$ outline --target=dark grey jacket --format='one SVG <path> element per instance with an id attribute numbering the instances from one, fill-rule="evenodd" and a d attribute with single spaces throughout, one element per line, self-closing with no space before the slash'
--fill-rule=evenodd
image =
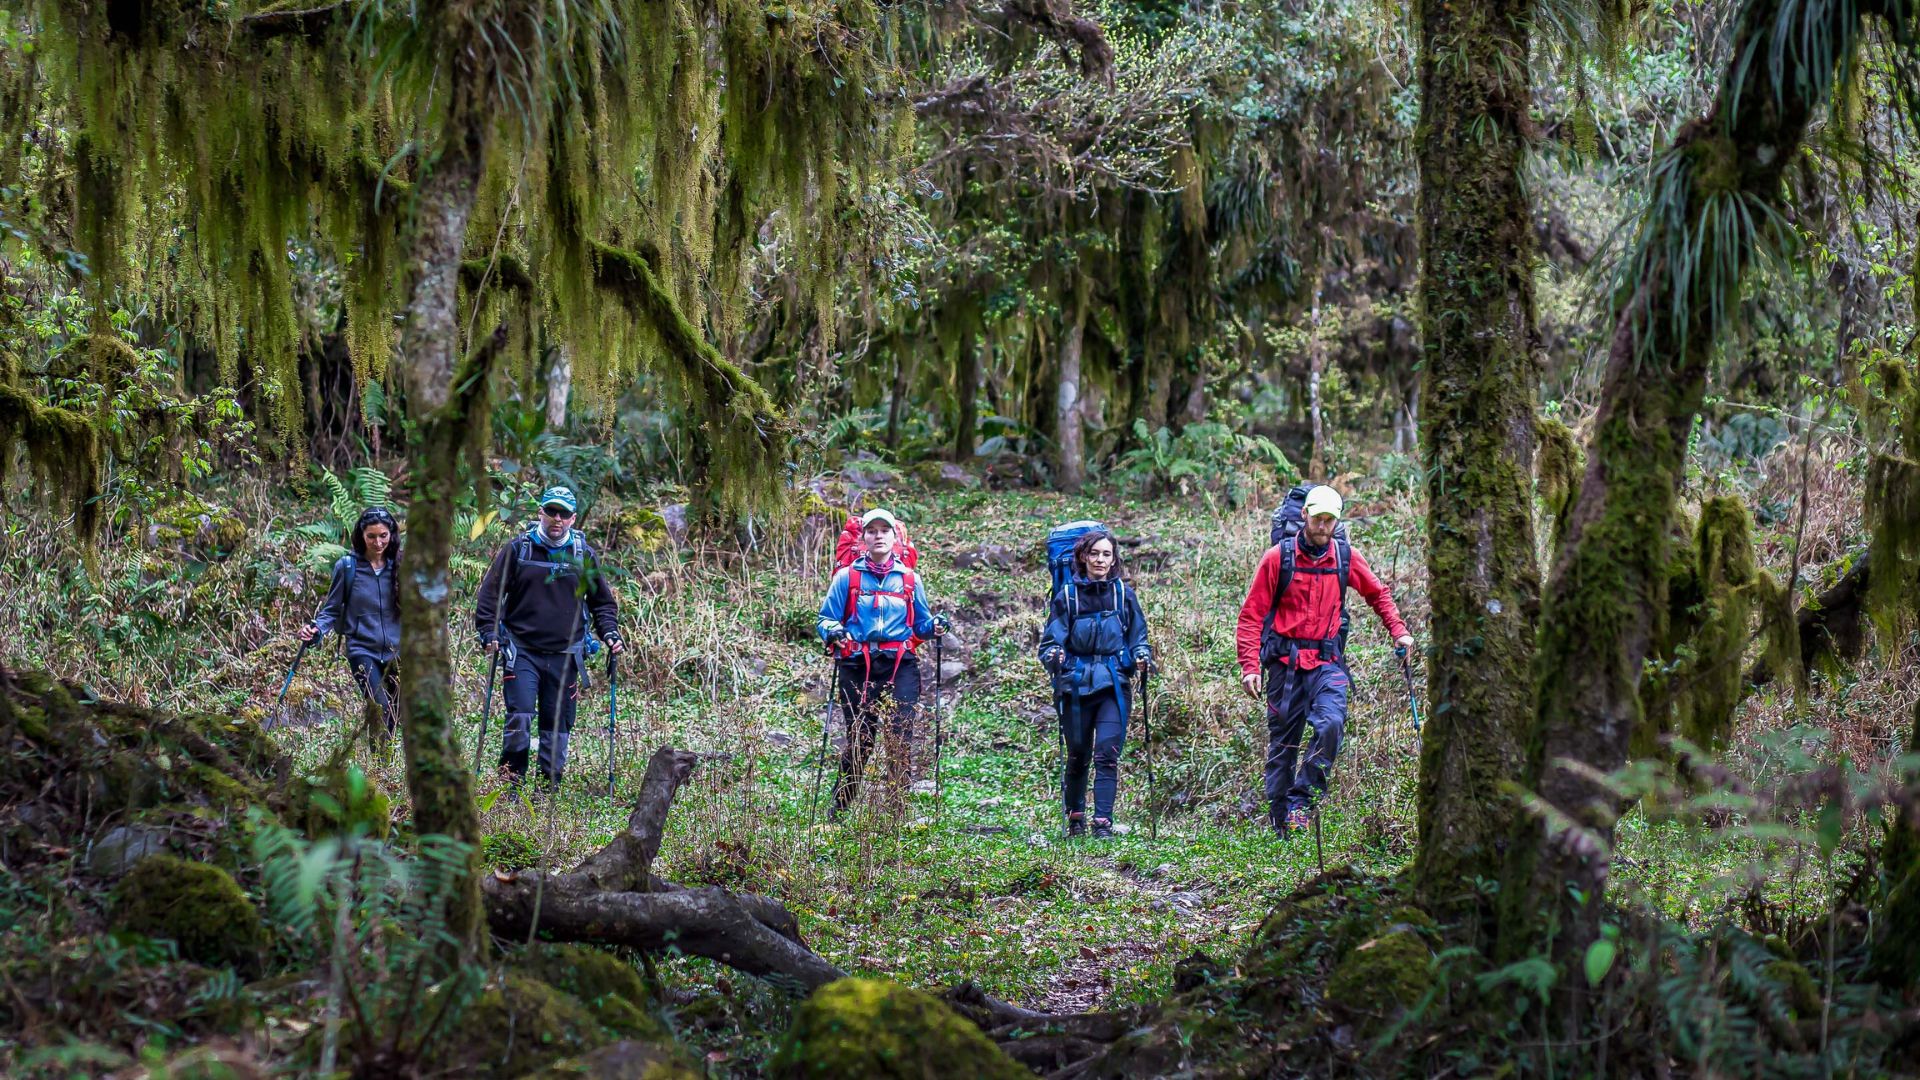
<path id="1" fill-rule="evenodd" d="M 318 637 L 337 631 L 345 640 L 346 651 L 349 656 L 368 655 L 384 663 L 397 656 L 400 634 L 396 565 L 391 561 L 377 571 L 360 555 L 350 554 L 335 562 L 331 586 L 326 600 L 314 621 Z"/>

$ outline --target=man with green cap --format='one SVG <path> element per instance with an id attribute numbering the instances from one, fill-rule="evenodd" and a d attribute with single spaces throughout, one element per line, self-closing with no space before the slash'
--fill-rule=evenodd
<path id="1" fill-rule="evenodd" d="M 1264 779 L 1271 823 L 1281 837 L 1310 827 L 1309 810 L 1325 791 L 1327 774 L 1341 746 L 1351 685 L 1344 664 L 1344 592 L 1350 585 L 1365 598 L 1402 650 L 1413 643 L 1389 592 L 1338 528 L 1344 501 L 1335 489 L 1321 484 L 1307 491 L 1296 519 L 1284 505 L 1280 516 L 1284 535 L 1263 555 L 1238 618 L 1236 641 L 1244 691 L 1258 700 L 1264 691 L 1269 742 Z M 1300 760 L 1302 736 L 1307 736 L 1304 761 Z"/>
<path id="2" fill-rule="evenodd" d="M 475 609 L 475 629 L 488 654 L 503 650 L 503 693 L 507 714 L 500 765 L 517 785 L 526 775 L 535 720 L 540 736 L 538 767 L 542 785 L 557 785 L 563 773 L 576 702 L 579 667 L 584 658 L 587 622 L 615 656 L 623 651 L 615 596 L 583 534 L 574 528 L 578 504 L 571 489 L 555 485 L 542 493 L 535 525 L 497 552 L 481 585 Z"/>

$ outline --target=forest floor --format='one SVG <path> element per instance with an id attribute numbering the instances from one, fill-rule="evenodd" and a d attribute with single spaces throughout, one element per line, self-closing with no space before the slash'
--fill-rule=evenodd
<path id="1" fill-rule="evenodd" d="M 598 659 L 580 704 L 567 780 L 552 798 L 511 793 L 492 773 L 502 716 L 495 700 L 479 788 L 487 861 L 499 869 L 568 867 L 603 845 L 625 823 L 647 755 L 664 744 L 708 754 L 676 801 L 661 858 L 664 877 L 768 893 L 794 909 L 810 946 L 844 970 L 930 987 L 967 980 L 1018 1005 L 1059 1012 L 1163 999 L 1176 964 L 1197 950 L 1231 962 L 1273 904 L 1327 865 L 1392 876 L 1412 857 L 1418 744 L 1400 668 L 1375 617 L 1354 597 L 1351 659 L 1355 687 L 1347 740 L 1314 839 L 1276 840 L 1258 790 L 1264 730 L 1260 706 L 1239 693 L 1233 656 L 1234 617 L 1265 541 L 1267 508 L 1228 510 L 1200 500 L 1097 500 L 1033 493 L 902 489 L 867 497 L 898 512 L 919 549 L 926 593 L 956 624 L 939 688 L 940 794 L 935 798 L 931 716 L 919 725 L 914 792 L 897 812 L 870 798 L 836 824 L 813 802 L 830 668 L 812 634 L 837 513 L 809 544 L 770 545 L 762 552 L 613 546 L 630 655 L 621 670 L 613 741 L 607 739 L 609 687 Z M 10 595 L 34 597 L 0 614 L 6 665 L 86 681 L 100 694 L 160 707 L 222 708 L 282 723 L 273 734 L 303 767 L 317 767 L 358 730 L 361 716 L 344 663 L 331 651 L 309 654 L 283 709 L 273 702 L 302 623 L 325 588 L 299 528 L 327 511 L 259 493 L 241 501 L 249 538 L 223 559 L 180 559 L 125 542 L 103 550 L 95 585 L 64 567 L 8 571 Z M 1044 675 L 1033 656 L 1047 580 L 1040 548 L 1053 522 L 1100 516 L 1120 534 L 1163 667 L 1129 733 L 1117 814 L 1122 835 L 1103 841 L 1065 839 L 1057 793 L 1061 755 Z M 1782 911 L 1814 915 L 1847 871 L 1780 837 L 1709 838 L 1635 815 L 1622 824 L 1619 892 L 1695 924 L 1726 914 L 1757 889 Z M 1859 760 L 1890 758 L 1916 678 L 1908 656 L 1882 673 L 1817 686 L 1811 713 L 1798 716 L 1772 691 L 1745 706 L 1736 753 L 1758 768 L 1836 745 Z M 726 1007 L 682 1026 L 716 1072 L 753 1075 L 788 1018 L 789 999 L 703 960 L 677 959 L 665 967 L 671 981 L 719 990 Z M 1374 485 L 1350 502 L 1352 542 L 1391 586 L 1418 637 L 1425 625 L 1421 520 L 1415 495 Z M 454 636 L 465 747 L 477 740 L 488 672 L 461 622 Z M 352 759 L 393 796 L 395 821 L 406 818 L 404 767 L 360 741 Z M 482 559 L 510 533 L 499 523 L 462 546 L 459 610 L 468 612 Z M 1764 525 L 1756 546 L 1778 568 L 1788 531 Z M 1808 541 L 1844 551 L 1852 539 L 1837 522 Z M 69 626 L 48 613 L 68 601 L 84 616 Z M 39 541 L 16 531 L 6 543 L 22 551 Z"/>

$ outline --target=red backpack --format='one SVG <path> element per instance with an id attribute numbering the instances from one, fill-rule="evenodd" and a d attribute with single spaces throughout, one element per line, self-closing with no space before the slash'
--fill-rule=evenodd
<path id="1" fill-rule="evenodd" d="M 885 592 L 880 595 L 900 595 L 906 602 L 911 626 L 913 597 L 917 586 L 917 550 L 902 527 L 896 526 L 897 540 L 894 557 L 903 567 L 904 593 Z M 849 515 L 836 542 L 835 570 L 849 568 L 861 554 L 862 525 L 858 516 Z M 862 574 L 849 573 L 846 615 L 850 621 L 857 610 Z M 883 651 L 897 652 L 896 661 L 921 644 L 922 639 L 913 634 L 908 640 L 890 650 L 883 646 L 877 646 Z M 870 651 L 874 646 L 849 640 L 841 645 L 841 656 L 847 656 Z"/>

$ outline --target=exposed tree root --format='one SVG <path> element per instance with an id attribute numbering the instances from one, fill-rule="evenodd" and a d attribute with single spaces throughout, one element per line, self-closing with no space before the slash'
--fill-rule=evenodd
<path id="1" fill-rule="evenodd" d="M 491 875 L 481 881 L 490 925 L 496 934 L 524 939 L 535 930 L 551 940 L 620 944 L 656 952 L 671 947 L 712 959 L 803 993 L 846 974 L 808 948 L 799 935 L 797 920 L 778 900 L 711 887 L 686 889 L 651 873 L 673 798 L 700 758 L 690 752 L 663 747 L 651 757 L 627 830 L 572 871 L 561 874 L 530 872 Z"/>

